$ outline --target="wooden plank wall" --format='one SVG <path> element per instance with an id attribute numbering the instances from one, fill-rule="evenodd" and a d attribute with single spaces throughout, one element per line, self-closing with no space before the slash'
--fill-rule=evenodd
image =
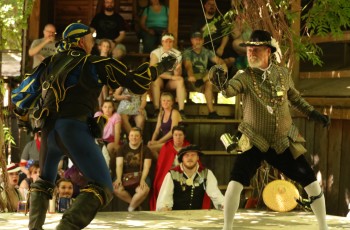
<path id="1" fill-rule="evenodd" d="M 54 19 L 58 34 L 62 33 L 65 27 L 71 23 L 76 22 L 80 19 L 82 23 L 89 25 L 92 19 L 95 15 L 95 11 L 97 3 L 97 0 L 77 0 L 73 1 L 69 0 L 55 0 L 54 4 L 55 6 L 54 15 Z"/>
<path id="2" fill-rule="evenodd" d="M 315 122 L 307 120 L 306 118 L 295 118 L 293 122 L 298 126 L 301 133 L 306 138 L 306 147 L 308 151 L 305 157 L 308 159 L 321 182 L 321 185 L 325 193 L 327 209 L 327 214 L 345 216 L 348 212 L 348 205 L 350 201 L 350 181 L 348 177 L 350 173 L 349 165 L 350 159 L 349 153 L 350 149 L 350 120 L 345 120 L 333 119 L 331 125 L 328 129 L 319 124 L 315 124 Z"/>

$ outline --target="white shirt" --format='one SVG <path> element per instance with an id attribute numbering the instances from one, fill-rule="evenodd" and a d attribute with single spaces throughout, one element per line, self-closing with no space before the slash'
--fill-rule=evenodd
<path id="1" fill-rule="evenodd" d="M 173 206 L 174 183 L 170 172 L 168 172 L 165 177 L 164 179 L 157 199 L 156 208 L 157 211 L 161 210 L 163 207 L 167 207 L 171 209 Z M 210 198 L 214 205 L 217 210 L 218 206 L 224 204 L 224 197 L 219 189 L 217 184 L 217 180 L 212 171 L 208 169 L 208 171 L 206 183 L 205 190 L 207 194 Z M 198 171 L 192 176 L 193 180 L 194 178 L 198 172 Z M 182 164 L 180 164 L 181 169 L 182 168 Z M 186 175 L 185 171 L 184 174 Z"/>

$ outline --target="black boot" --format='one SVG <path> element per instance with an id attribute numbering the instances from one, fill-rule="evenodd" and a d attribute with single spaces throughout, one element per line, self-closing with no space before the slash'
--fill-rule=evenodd
<path id="1" fill-rule="evenodd" d="M 41 179 L 38 179 L 37 181 L 31 184 L 31 186 L 29 196 L 29 224 L 28 226 L 30 230 L 42 230 L 42 227 L 44 224 L 49 204 L 49 200 L 53 198 L 52 197 L 53 190 L 55 186 L 51 182 L 45 181 Z"/>
<path id="2" fill-rule="evenodd" d="M 85 228 L 94 218 L 98 210 L 106 205 L 111 201 L 113 197 L 113 193 L 108 189 L 99 187 L 100 186 L 90 184 L 86 188 L 82 189 L 77 197 L 69 209 L 65 211 L 61 220 L 59 224 L 56 228 L 56 230 L 76 230 Z"/>

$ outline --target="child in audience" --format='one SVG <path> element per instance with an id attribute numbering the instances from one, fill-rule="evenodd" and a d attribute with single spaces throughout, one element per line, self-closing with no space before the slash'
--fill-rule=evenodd
<path id="1" fill-rule="evenodd" d="M 101 109 L 102 110 L 95 113 L 95 117 L 102 117 L 107 120 L 106 121 L 103 132 L 102 139 L 98 141 L 105 145 L 107 149 L 109 156 L 110 159 L 112 157 L 110 156 L 115 156 L 115 152 L 118 150 L 119 146 L 120 139 L 121 133 L 121 119 L 120 115 L 116 112 L 114 103 L 112 100 L 108 99 L 103 102 Z M 105 159 L 108 163 L 107 164 L 109 165 L 109 159 Z"/>
<path id="2" fill-rule="evenodd" d="M 16 212 L 19 202 L 20 201 L 24 199 L 21 195 L 20 191 L 18 190 L 19 172 L 21 170 L 18 164 L 12 163 L 7 166 L 7 172 L 8 176 L 6 181 L 2 182 L 0 185 L 0 195 L 2 198 L 2 202 L 0 202 L 0 212 Z M 7 183 L 6 187 L 5 183 Z"/>
<path id="3" fill-rule="evenodd" d="M 100 56 L 107 57 L 111 57 L 112 46 L 110 40 L 106 39 L 102 39 L 99 41 L 98 48 L 100 52 Z"/>
<path id="4" fill-rule="evenodd" d="M 19 189 L 23 198 L 26 199 L 28 191 L 29 191 L 31 183 L 35 182 L 38 178 L 40 174 L 40 170 L 39 163 L 35 163 L 30 166 L 28 172 L 29 170 L 29 178 L 24 178 L 20 184 L 19 187 Z"/>

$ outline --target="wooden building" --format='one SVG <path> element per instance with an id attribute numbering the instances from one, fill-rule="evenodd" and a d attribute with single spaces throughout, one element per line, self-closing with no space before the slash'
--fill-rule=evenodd
<path id="1" fill-rule="evenodd" d="M 306 99 L 320 111 L 325 112 L 331 116 L 332 122 L 330 128 L 326 129 L 303 116 L 297 113 L 294 114 L 294 121 L 307 141 L 306 146 L 308 150 L 307 156 L 322 183 L 326 197 L 327 207 L 327 214 L 344 216 L 347 214 L 350 201 L 350 155 L 350 53 L 349 45 L 350 33 L 346 31 L 343 37 L 335 39 L 331 37 L 313 38 L 320 45 L 324 52 L 322 58 L 324 66 L 316 67 L 307 62 L 300 62 L 299 70 L 295 80 L 297 87 Z M 200 145 L 206 154 L 203 159 L 204 163 L 213 170 L 222 188 L 228 183 L 229 175 L 235 157 L 225 153 L 219 138 L 222 133 L 226 132 L 233 133 L 239 122 L 239 106 L 225 105 L 216 105 L 219 114 L 223 114 L 232 119 L 218 120 L 190 119 L 186 122 L 188 126 L 188 137 L 192 142 Z M 79 20 L 88 25 L 95 14 L 100 2 L 96 0 L 36 0 L 32 15 L 30 19 L 30 25 L 28 33 L 29 45 L 33 39 L 43 36 L 41 32 L 45 24 L 52 23 L 56 25 L 59 35 L 69 23 Z M 168 0 L 169 6 L 170 20 L 169 31 L 175 34 L 178 45 L 188 44 L 191 21 L 194 17 L 200 17 L 202 12 L 199 0 Z M 132 26 L 132 14 L 133 0 L 119 0 L 119 11 L 128 22 Z M 205 106 L 199 105 L 192 105 L 186 107 L 186 112 L 196 115 L 206 114 Z M 130 28 L 127 45 L 131 51 L 137 40 L 134 32 Z M 229 0 L 216 0 L 220 9 L 224 12 L 230 7 Z M 155 124 L 152 120 L 147 123 L 145 132 L 150 132 Z"/>

